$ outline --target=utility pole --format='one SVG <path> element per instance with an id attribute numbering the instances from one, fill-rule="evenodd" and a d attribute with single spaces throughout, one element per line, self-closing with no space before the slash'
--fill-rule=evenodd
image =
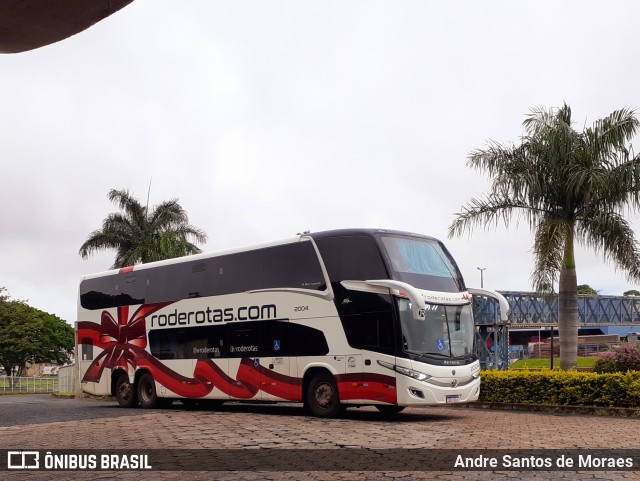
<path id="1" fill-rule="evenodd" d="M 483 285 L 483 273 L 486 268 L 484 267 L 482 268 L 478 267 L 476 268 L 480 271 L 481 287 L 481 288 L 485 287 Z"/>

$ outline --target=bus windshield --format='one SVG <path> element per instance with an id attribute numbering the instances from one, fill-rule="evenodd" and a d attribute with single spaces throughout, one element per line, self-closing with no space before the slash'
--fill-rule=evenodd
<path id="1" fill-rule="evenodd" d="M 402 333 L 402 344 L 404 351 L 428 357 L 439 357 L 456 358 L 469 356 L 473 353 L 475 336 L 471 304 L 457 305 L 426 304 L 425 319 L 415 319 L 411 307 L 410 301 L 406 299 L 398 299 L 398 304 Z"/>
<path id="2" fill-rule="evenodd" d="M 449 254 L 438 241 L 430 239 L 414 238 L 399 236 L 382 236 L 381 241 L 387 256 L 392 273 L 394 279 L 407 283 L 421 289 L 444 292 L 459 292 L 465 290 L 460 272 Z"/>

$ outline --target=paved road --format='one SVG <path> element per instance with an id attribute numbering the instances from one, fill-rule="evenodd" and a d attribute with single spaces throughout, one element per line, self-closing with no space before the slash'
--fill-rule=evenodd
<path id="1" fill-rule="evenodd" d="M 93 419 L 101 417 L 129 416 L 140 414 L 135 410 L 126 410 L 118 408 L 116 403 L 84 399 L 75 400 L 56 398 L 48 394 L 35 394 L 31 395 L 0 395 L 0 426 L 10 426 L 70 421 L 74 420 Z"/>
<path id="2" fill-rule="evenodd" d="M 207 463 L 217 456 L 234 455 L 244 467 L 254 468 L 262 463 L 260 456 L 279 462 L 290 456 L 285 466 L 297 466 L 287 471 L 225 471 L 197 472 L 193 471 L 113 472 L 60 472 L 65 478 L 117 480 L 164 479 L 268 480 L 278 481 L 305 480 L 311 481 L 380 479 L 389 480 L 432 479 L 449 481 L 511 479 L 558 480 L 639 480 L 640 471 L 428 471 L 398 471 L 411 465 L 411 460 L 396 454 L 394 460 L 398 464 L 388 471 L 374 471 L 370 464 L 361 471 L 338 471 L 355 451 L 375 453 L 377 449 L 414 449 L 426 456 L 437 456 L 444 453 L 478 448 L 516 453 L 518 449 L 528 450 L 554 448 L 560 452 L 578 449 L 585 454 L 599 448 L 640 449 L 640 419 L 546 414 L 458 408 L 441 408 L 409 409 L 394 419 L 384 419 L 374 408 L 350 409 L 342 419 L 324 420 L 304 416 L 300 407 L 288 405 L 228 405 L 215 409 L 188 410 L 177 404 L 172 409 L 152 411 L 118 409 L 108 402 L 54 399 L 44 396 L 0 397 L 0 450 L 31 449 L 137 449 L 154 453 L 161 448 L 168 462 L 187 463 L 195 456 L 205 454 Z M 302 471 L 299 465 L 309 452 L 323 460 L 323 468 L 330 471 Z M 25 480 L 25 472 L 0 472 L 0 479 Z M 30 472 L 28 479 L 51 479 L 52 472 Z M 27 424 L 19 417 L 33 419 L 33 424 Z M 37 412 L 45 412 L 49 419 L 43 419 Z"/>

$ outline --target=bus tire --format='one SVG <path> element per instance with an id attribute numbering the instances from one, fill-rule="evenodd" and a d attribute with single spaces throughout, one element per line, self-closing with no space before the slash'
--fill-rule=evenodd
<path id="1" fill-rule="evenodd" d="M 305 405 L 311 414 L 317 417 L 328 418 L 335 417 L 343 411 L 342 406 L 340 402 L 338 390 L 333 376 L 328 373 L 320 373 L 312 378 L 308 386 L 306 396 L 306 401 Z"/>
<path id="2" fill-rule="evenodd" d="M 137 389 L 138 399 L 142 408 L 147 409 L 151 409 L 155 407 L 159 407 L 161 403 L 157 395 L 154 379 L 150 373 L 145 373 L 137 380 Z"/>
<path id="3" fill-rule="evenodd" d="M 382 414 L 387 415 L 393 415 L 397 414 L 405 409 L 405 407 L 404 406 L 392 405 L 377 405 L 375 406 Z"/>
<path id="4" fill-rule="evenodd" d="M 120 407 L 129 408 L 137 406 L 137 397 L 135 387 L 130 383 L 128 375 L 125 373 L 121 373 L 117 379 L 115 389 L 115 397 Z"/>

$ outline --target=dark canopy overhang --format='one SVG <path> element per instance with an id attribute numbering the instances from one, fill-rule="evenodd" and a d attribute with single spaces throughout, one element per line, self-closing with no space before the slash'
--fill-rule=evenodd
<path id="1" fill-rule="evenodd" d="M 0 53 L 18 53 L 38 48 L 62 40 L 86 29 L 129 4 L 134 0 L 0 0 Z"/>

